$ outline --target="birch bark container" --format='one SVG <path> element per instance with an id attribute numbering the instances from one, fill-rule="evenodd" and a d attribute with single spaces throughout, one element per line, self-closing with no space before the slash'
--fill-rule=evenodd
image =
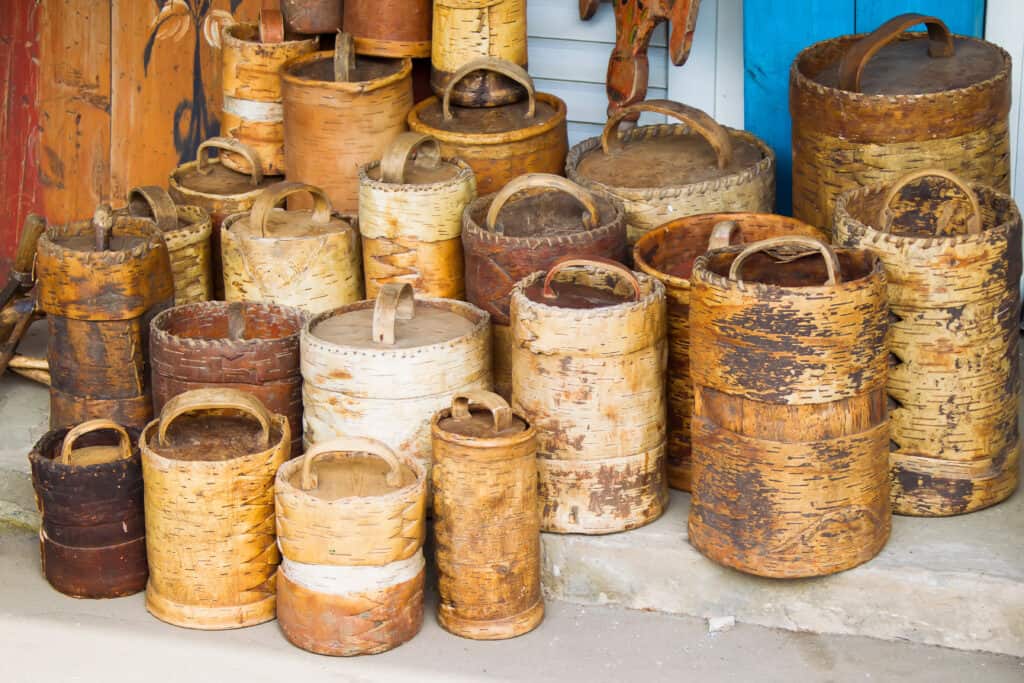
<path id="1" fill-rule="evenodd" d="M 1013 200 L 989 187 L 969 184 L 944 170 L 925 170 L 904 176 L 894 183 L 874 185 L 842 194 L 836 202 L 835 238 L 847 246 L 867 249 L 879 257 L 887 271 L 890 314 L 888 395 L 891 423 L 892 506 L 897 514 L 936 516 L 960 514 L 990 506 L 1008 498 L 1018 485 L 1021 442 L 1018 428 L 1021 247 L 1021 217 Z"/>
<path id="2" fill-rule="evenodd" d="M 556 262 L 547 272 L 534 273 L 518 283 L 512 293 L 511 311 L 513 342 L 513 408 L 537 429 L 541 530 L 563 533 L 604 534 L 632 529 L 653 521 L 663 512 L 668 496 L 665 474 L 666 419 L 665 410 L 666 327 L 664 286 L 644 274 L 636 274 L 616 262 L 567 257 Z"/>
<path id="3" fill-rule="evenodd" d="M 422 549 L 425 536 L 426 470 L 417 456 L 396 453 L 379 441 L 360 437 L 346 437 L 317 444 L 303 456 L 283 465 L 277 473 L 275 487 L 277 518 L 283 560 L 278 579 L 278 617 L 283 633 L 295 646 L 320 654 L 347 656 L 382 653 L 409 640 L 419 632 L 422 623 L 425 564 Z"/>
<path id="4" fill-rule="evenodd" d="M 316 34 L 335 33 L 343 27 L 343 0 L 280 0 L 280 6 L 286 28 L 295 33 L 311 35 Z"/>
<path id="5" fill-rule="evenodd" d="M 430 57 L 431 50 L 432 0 L 347 0 L 344 4 L 344 21 L 345 31 L 353 35 L 355 49 L 358 54 L 385 57 L 400 57 L 421 58 Z"/>

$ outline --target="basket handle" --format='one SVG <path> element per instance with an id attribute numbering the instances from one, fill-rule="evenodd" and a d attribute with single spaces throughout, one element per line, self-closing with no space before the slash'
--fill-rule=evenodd
<path id="1" fill-rule="evenodd" d="M 315 444 L 305 453 L 301 470 L 300 485 L 301 490 L 309 490 L 318 487 L 318 478 L 312 467 L 314 460 L 328 453 L 342 453 L 349 455 L 356 453 L 366 453 L 384 460 L 390 466 L 385 482 L 390 486 L 399 486 L 401 482 L 401 464 L 392 449 L 382 442 L 372 438 L 343 436 L 335 439 Z"/>
<path id="2" fill-rule="evenodd" d="M 138 186 L 130 190 L 127 198 L 129 215 L 138 218 L 151 218 L 162 232 L 174 231 L 178 226 L 177 208 L 172 198 L 162 187 L 149 185 L 151 186 Z"/>
<path id="3" fill-rule="evenodd" d="M 85 434 L 100 430 L 113 430 L 118 433 L 121 459 L 128 459 L 132 456 L 130 436 L 122 425 L 107 419 L 94 419 L 79 424 L 68 431 L 64 438 L 59 457 L 62 464 L 71 465 L 72 449 L 75 441 Z"/>
<path id="4" fill-rule="evenodd" d="M 451 417 L 456 420 L 468 420 L 472 416 L 470 408 L 474 405 L 483 407 L 491 413 L 493 419 L 494 431 L 499 432 L 508 428 L 511 423 L 512 417 L 511 408 L 504 398 L 493 392 L 482 390 L 468 390 L 453 395 L 451 410 Z"/>
<path id="5" fill-rule="evenodd" d="M 728 247 L 731 243 L 734 236 L 742 234 L 738 222 L 733 220 L 723 220 L 715 224 L 712 230 L 708 245 L 708 251 Z"/>
<path id="6" fill-rule="evenodd" d="M 335 41 L 335 47 L 333 55 L 333 74 L 335 82 L 351 82 L 356 68 L 356 55 L 353 36 L 342 29 L 338 29 Z"/>
<path id="7" fill-rule="evenodd" d="M 883 232 L 890 232 L 894 218 L 890 205 L 905 187 L 918 180 L 928 177 L 937 177 L 945 180 L 952 184 L 964 194 L 970 203 L 972 214 L 967 221 L 967 229 L 969 234 L 979 234 L 981 230 L 981 208 L 977 195 L 964 179 L 949 171 L 938 169 L 925 169 L 908 173 L 902 176 L 891 186 L 884 199 L 879 215 L 879 224 Z M 944 212 L 939 219 L 939 232 L 943 232 L 946 225 L 950 219 L 950 212 Z"/>
<path id="8" fill-rule="evenodd" d="M 303 192 L 310 194 L 314 201 L 314 207 L 311 219 L 313 223 L 324 224 L 329 223 L 332 211 L 332 207 L 329 199 L 321 188 L 304 183 L 289 181 L 282 181 L 270 186 L 263 191 L 255 201 L 250 212 L 250 225 L 259 230 L 260 234 L 265 237 L 267 224 L 271 212 L 289 196 Z"/>
<path id="9" fill-rule="evenodd" d="M 559 259 L 551 265 L 543 283 L 542 295 L 546 298 L 556 298 L 557 294 L 550 288 L 555 275 L 566 268 L 571 267 L 588 267 L 610 271 L 630 284 L 634 294 L 633 301 L 640 301 L 641 287 L 636 275 L 622 264 L 607 258 L 595 257 L 580 258 L 571 256 L 567 256 Z"/>
<path id="10" fill-rule="evenodd" d="M 264 7 L 259 10 L 258 24 L 259 40 L 262 43 L 279 43 L 283 42 L 285 33 L 283 16 L 280 10 Z"/>
<path id="11" fill-rule="evenodd" d="M 601 145 L 604 153 L 608 154 L 622 146 L 623 142 L 617 133 L 620 124 L 628 118 L 643 112 L 657 113 L 671 117 L 685 124 L 709 143 L 716 155 L 718 169 L 725 169 L 732 160 L 732 142 L 728 131 L 704 111 L 672 100 L 656 99 L 636 103 L 620 109 L 612 114 L 607 121 L 601 135 Z"/>
<path id="12" fill-rule="evenodd" d="M 166 403 L 159 418 L 158 431 L 158 442 L 166 446 L 166 434 L 172 422 L 183 414 L 201 410 L 218 410 L 229 409 L 241 411 L 251 416 L 259 422 L 262 432 L 262 439 L 265 449 L 270 447 L 271 415 L 262 402 L 250 394 L 235 389 L 223 388 L 202 388 L 188 391 L 175 396 Z"/>
<path id="13" fill-rule="evenodd" d="M 253 149 L 235 139 L 227 137 L 213 137 L 202 142 L 197 149 L 196 157 L 197 165 L 196 169 L 199 174 L 206 175 L 213 169 L 208 165 L 208 155 L 206 151 L 210 149 L 217 149 L 232 152 L 243 157 L 250 164 L 250 177 L 251 185 L 258 186 L 263 180 L 263 169 L 261 161 Z"/>
<path id="14" fill-rule="evenodd" d="M 729 279 L 741 282 L 740 275 L 742 264 L 750 255 L 781 247 L 802 247 L 820 252 L 824 259 L 828 274 L 827 284 L 834 285 L 838 284 L 840 268 L 837 254 L 827 243 L 814 237 L 797 235 L 792 235 L 766 239 L 751 244 L 741 251 L 732 262 L 728 275 Z M 806 251 L 797 255 L 780 260 L 784 262 L 791 261 L 804 256 L 809 252 Z"/>
<path id="15" fill-rule="evenodd" d="M 375 342 L 390 346 L 395 344 L 395 332 L 396 320 L 412 320 L 415 314 L 415 302 L 413 288 L 407 283 L 388 283 L 381 286 L 376 297 L 372 322 L 372 335 Z"/>
<path id="16" fill-rule="evenodd" d="M 549 191 L 560 191 L 571 196 L 583 207 L 586 212 L 582 219 L 584 225 L 589 231 L 598 227 L 599 215 L 594 194 L 587 189 L 563 177 L 545 173 L 532 173 L 517 177 L 507 184 L 496 194 L 491 203 L 485 219 L 486 229 L 502 234 L 504 229 L 496 229 L 497 221 L 500 212 L 509 199 L 520 192 L 537 188 Z"/>
<path id="17" fill-rule="evenodd" d="M 464 64 L 454 72 L 442 90 L 442 108 L 444 120 L 451 120 L 453 116 L 450 106 L 451 91 L 454 86 L 469 74 L 478 71 L 487 71 L 500 74 L 516 82 L 526 89 L 528 98 L 528 107 L 525 118 L 534 118 L 536 107 L 536 95 L 533 82 L 527 71 L 520 66 L 512 62 L 492 57 L 479 57 Z"/>
<path id="18" fill-rule="evenodd" d="M 386 183 L 403 184 L 405 179 L 405 168 L 413 153 L 415 153 L 415 163 L 419 168 L 431 169 L 439 167 L 441 162 L 441 154 L 438 141 L 430 135 L 408 131 L 396 136 L 385 151 L 380 164 L 381 180 Z"/>
<path id="19" fill-rule="evenodd" d="M 933 59 L 954 56 L 954 44 L 952 35 L 944 22 L 936 17 L 915 13 L 905 13 L 897 16 L 889 20 L 851 46 L 842 57 L 839 64 L 838 83 L 841 89 L 853 92 L 860 92 L 862 74 L 869 60 L 885 46 L 897 39 L 907 29 L 921 23 L 926 25 L 929 37 L 928 53 Z"/>

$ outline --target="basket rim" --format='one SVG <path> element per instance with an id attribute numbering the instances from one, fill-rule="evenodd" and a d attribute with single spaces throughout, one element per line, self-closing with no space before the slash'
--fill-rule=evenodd
<path id="1" fill-rule="evenodd" d="M 275 475 L 275 498 L 279 495 L 292 496 L 312 505 L 329 507 L 366 504 L 381 504 L 404 498 L 413 498 L 426 495 L 427 469 L 421 460 L 404 452 L 396 452 L 395 455 L 399 462 L 412 470 L 416 479 L 410 484 L 383 494 L 372 496 L 349 496 L 328 500 L 312 495 L 305 490 L 292 484 L 289 480 L 296 470 L 300 470 L 307 454 L 288 460 L 279 467 Z M 331 454 L 342 451 L 326 451 Z"/>
<path id="2" fill-rule="evenodd" d="M 431 135 L 441 142 L 452 144 L 486 146 L 501 145 L 536 138 L 566 124 L 567 114 L 567 106 L 563 100 L 555 95 L 543 92 L 536 92 L 536 101 L 547 103 L 555 109 L 554 115 L 546 121 L 525 127 L 502 132 L 474 133 L 448 131 L 431 126 L 421 119 L 420 113 L 429 106 L 436 103 L 440 106 L 438 96 L 432 96 L 415 104 L 408 114 L 406 120 L 410 130 Z"/>
<path id="3" fill-rule="evenodd" d="M 128 249 L 100 251 L 71 249 L 54 240 L 59 237 L 73 237 L 93 234 L 92 220 L 87 219 L 49 225 L 39 238 L 38 251 L 61 262 L 68 260 L 101 261 L 110 264 L 120 264 L 130 260 L 140 260 L 146 258 L 152 252 L 162 247 L 166 249 L 165 241 L 163 235 L 151 219 L 121 215 L 115 212 L 111 234 L 116 236 L 116 227 L 130 225 L 133 231 L 129 234 L 140 239 L 140 243 Z"/>
<path id="4" fill-rule="evenodd" d="M 471 166 L 459 157 L 441 157 L 440 161 L 458 167 L 458 173 L 450 179 L 426 183 L 388 183 L 378 179 L 374 179 L 369 176 L 369 171 L 381 166 L 381 160 L 372 161 L 360 166 L 358 170 L 358 180 L 360 190 L 364 187 L 380 192 L 396 193 L 401 192 L 410 193 L 408 192 L 425 193 L 448 189 L 456 189 L 466 183 L 468 179 L 473 179 L 475 189 L 475 174 Z"/>
<path id="5" fill-rule="evenodd" d="M 197 190 L 182 184 L 180 178 L 186 173 L 194 171 L 198 168 L 198 161 L 194 160 L 177 166 L 171 173 L 168 181 L 169 189 L 177 192 L 184 196 L 205 198 L 209 200 L 243 202 L 249 200 L 254 200 L 268 187 L 277 182 L 277 178 L 273 176 L 267 176 L 262 185 L 238 194 L 217 194 Z M 208 164 L 221 164 L 220 157 L 208 160 Z M 186 206 L 196 206 L 190 202 Z M 239 175 L 245 177 L 245 173 Z"/>
<path id="6" fill-rule="evenodd" d="M 158 415 L 144 426 L 140 431 L 138 439 L 138 446 L 143 462 L 149 459 L 172 466 L 183 467 L 194 470 L 198 473 L 205 471 L 218 473 L 244 459 L 256 460 L 265 459 L 276 451 L 286 446 L 290 447 L 292 440 L 288 416 L 271 413 L 272 424 L 277 426 L 281 435 L 280 439 L 265 449 L 239 455 L 235 457 L 223 460 L 185 460 L 167 457 L 159 453 L 149 446 L 148 433 L 158 427 L 161 419 Z"/>
<path id="7" fill-rule="evenodd" d="M 482 242 L 512 245 L 519 248 L 525 247 L 530 248 L 541 246 L 570 246 L 585 236 L 589 240 L 599 239 L 618 230 L 622 231 L 624 240 L 628 228 L 624 205 L 619 199 L 603 189 L 598 189 L 594 192 L 600 199 L 607 200 L 613 211 L 612 221 L 589 229 L 584 228 L 577 232 L 548 236 L 514 236 L 495 232 L 476 222 L 472 215 L 476 211 L 491 204 L 497 192 L 491 193 L 477 197 L 464 208 L 462 218 L 462 227 L 463 235 L 469 234 L 473 238 Z"/>
<path id="8" fill-rule="evenodd" d="M 304 44 L 310 45 L 315 49 L 319 43 L 318 35 L 308 38 L 285 40 L 274 43 L 263 43 L 257 39 L 253 40 L 247 40 L 235 35 L 236 29 L 247 28 L 258 32 L 258 24 L 251 22 L 235 22 L 224 27 L 222 31 L 222 42 L 225 46 L 229 45 L 236 49 L 253 46 L 269 46 L 277 49 L 297 47 Z"/>
<path id="9" fill-rule="evenodd" d="M 280 66 L 279 70 L 282 86 L 286 84 L 294 88 L 303 89 L 318 88 L 353 95 L 360 95 L 381 89 L 409 78 L 412 71 L 412 60 L 408 57 L 395 58 L 391 57 L 373 57 L 377 59 L 400 62 L 400 68 L 395 72 L 382 77 L 366 81 L 324 81 L 301 77 L 292 72 L 296 68 L 313 62 L 333 60 L 334 51 L 317 51 L 290 59 Z"/>
<path id="10" fill-rule="evenodd" d="M 511 292 L 511 301 L 519 302 L 518 307 L 527 306 L 544 312 L 549 315 L 557 315 L 562 318 L 577 321 L 588 321 L 596 318 L 619 317 L 650 308 L 659 300 L 664 300 L 666 295 L 664 284 L 657 278 L 643 272 L 634 271 L 640 284 L 650 283 L 650 290 L 636 301 L 628 301 L 601 307 L 578 309 L 556 306 L 533 300 L 525 295 L 526 288 L 547 275 L 547 271 L 539 270 L 526 276 L 516 283 Z"/>
<path id="11" fill-rule="evenodd" d="M 236 350 L 266 346 L 289 345 L 297 345 L 299 340 L 302 328 L 308 315 L 302 310 L 294 306 L 266 301 L 240 301 L 236 302 L 218 301 L 202 301 L 178 305 L 164 310 L 154 316 L 150 323 L 151 346 L 160 345 L 167 347 L 187 347 L 193 349 L 200 349 L 216 347 Z M 240 306 L 244 308 L 256 308 L 271 312 L 276 308 L 279 313 L 296 318 L 296 326 L 294 332 L 282 336 L 270 338 L 250 338 L 233 340 L 225 338 L 199 337 L 188 337 L 175 334 L 167 329 L 168 320 L 175 316 L 206 308 L 226 311 L 232 306 Z"/>

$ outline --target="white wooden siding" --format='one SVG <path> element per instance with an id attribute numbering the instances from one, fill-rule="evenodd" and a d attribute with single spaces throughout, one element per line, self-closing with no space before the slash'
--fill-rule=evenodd
<path id="1" fill-rule="evenodd" d="M 1011 160 L 1013 171 L 1012 191 L 1015 198 L 1019 201 L 1024 200 L 1024 169 L 1019 161 L 1024 153 L 1024 117 L 1022 113 L 1021 102 L 1024 97 L 1024 82 L 1021 77 L 1021 70 L 1024 65 L 1024 4 L 1019 0 L 988 0 L 986 6 L 985 39 L 998 44 L 1010 54 L 1013 62 L 1012 76 L 1013 80 L 1012 91 L 1013 96 L 1010 114 L 1011 146 Z"/>

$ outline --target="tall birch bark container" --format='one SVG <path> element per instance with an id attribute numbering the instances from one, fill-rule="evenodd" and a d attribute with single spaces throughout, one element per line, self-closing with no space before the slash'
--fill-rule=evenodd
<path id="1" fill-rule="evenodd" d="M 688 526 L 690 542 L 704 555 L 721 564 L 758 576 L 792 578 L 826 575 L 848 569 L 874 557 L 887 542 L 891 524 L 888 463 L 889 424 L 886 412 L 887 330 L 886 282 L 881 262 L 865 250 L 834 250 L 818 238 L 791 235 L 710 252 L 696 260 L 691 277 L 691 374 L 695 392 L 692 427 L 692 495 Z"/>
<path id="2" fill-rule="evenodd" d="M 632 529 L 653 521 L 664 511 L 668 496 L 665 474 L 666 420 L 665 409 L 666 318 L 664 286 L 658 281 L 613 262 L 568 257 L 555 262 L 547 272 L 534 273 L 518 283 L 512 293 L 513 375 L 513 408 L 537 429 L 541 530 L 562 533 L 604 534 Z"/>
<path id="3" fill-rule="evenodd" d="M 463 210 L 476 196 L 476 182 L 472 169 L 460 159 L 442 159 L 437 140 L 421 134 L 409 132 L 398 135 L 388 148 L 381 160 L 360 168 L 359 228 L 362 238 L 363 265 L 367 298 L 375 298 L 382 284 L 408 282 L 419 295 L 461 299 L 465 297 L 463 252 L 461 239 Z"/>
<path id="4" fill-rule="evenodd" d="M 344 4 L 344 30 L 353 35 L 355 49 L 358 54 L 387 57 L 427 58 L 431 53 L 432 0 L 346 0 Z"/>
<path id="5" fill-rule="evenodd" d="M 634 246 L 633 255 L 637 269 L 661 281 L 666 289 L 668 324 L 668 428 L 667 469 L 669 486 L 689 492 L 691 485 L 691 419 L 693 403 L 693 387 L 690 375 L 690 330 L 689 326 L 691 287 L 690 277 L 695 258 L 706 251 L 768 238 L 793 234 L 824 237 L 820 230 L 791 218 L 770 214 L 744 213 L 717 213 L 676 219 L 643 235 Z"/>
<path id="6" fill-rule="evenodd" d="M 379 441 L 360 437 L 346 437 L 317 444 L 303 456 L 283 465 L 277 473 L 275 488 L 277 522 L 283 559 L 278 578 L 278 621 L 287 639 L 298 647 L 320 654 L 343 656 L 374 654 L 389 650 L 413 638 L 421 628 L 423 611 L 425 514 L 427 475 L 423 464 L 416 456 L 395 452 Z"/>
<path id="7" fill-rule="evenodd" d="M 440 596 L 437 619 L 445 629 L 459 636 L 481 640 L 510 639 L 534 629 L 542 620 L 544 611 L 540 582 L 540 535 L 537 493 L 536 430 L 520 417 L 513 414 L 507 402 L 497 394 L 478 391 L 455 395 L 450 408 L 440 411 L 432 421 L 434 505 L 433 509 Z"/>
<path id="8" fill-rule="evenodd" d="M 146 609 L 162 621 L 189 628 L 216 630 L 252 626 L 275 618 L 275 577 L 279 559 L 275 533 L 273 488 L 276 469 L 289 458 L 289 424 L 283 416 L 271 415 L 257 399 L 239 390 L 219 389 L 194 389 L 168 400 L 159 417 L 147 425 L 140 438 L 145 496 L 147 551 L 151 574 L 146 590 Z"/>
<path id="9" fill-rule="evenodd" d="M 846 192 L 836 201 L 835 238 L 847 246 L 868 249 L 882 261 L 887 272 L 891 319 L 889 339 L 890 361 L 888 388 L 891 428 L 892 499 L 895 513 L 936 517 L 970 512 L 1004 501 L 1018 486 L 1021 443 L 1018 426 L 1021 247 L 1021 217 L 1013 200 L 989 187 L 969 184 L 944 170 L 925 170 L 904 176 L 892 184 L 880 184 Z"/>

